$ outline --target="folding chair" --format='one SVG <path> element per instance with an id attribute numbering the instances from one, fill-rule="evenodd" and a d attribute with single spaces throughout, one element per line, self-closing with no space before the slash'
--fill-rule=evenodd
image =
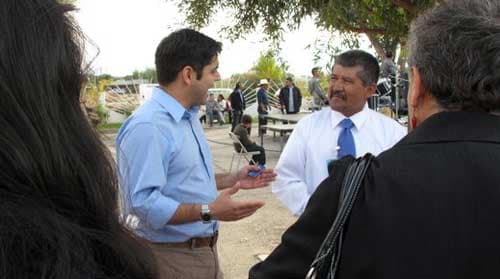
<path id="1" fill-rule="evenodd" d="M 260 151 L 247 151 L 246 149 L 239 139 L 233 132 L 229 132 L 229 135 L 233 142 L 234 147 L 233 152 L 232 158 L 229 171 L 231 174 L 233 163 L 233 162 L 236 156 L 238 156 L 236 170 L 237 168 L 238 171 L 241 158 L 242 156 L 249 164 L 250 162 L 256 165 L 255 161 L 252 158 L 253 155 L 257 155 L 260 154 Z M 239 146 L 239 151 L 237 151 Z"/>

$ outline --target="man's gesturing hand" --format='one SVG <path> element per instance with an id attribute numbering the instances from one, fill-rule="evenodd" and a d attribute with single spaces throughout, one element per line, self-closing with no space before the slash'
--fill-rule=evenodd
<path id="1" fill-rule="evenodd" d="M 233 200 L 231 196 L 238 192 L 240 188 L 240 183 L 236 183 L 235 185 L 230 188 L 223 190 L 215 201 L 209 205 L 210 211 L 214 219 L 222 221 L 235 221 L 247 217 L 251 215 L 258 209 L 264 205 L 264 202 L 258 201 L 237 201 Z"/>
<path id="2" fill-rule="evenodd" d="M 252 165 L 247 165 L 240 170 L 237 174 L 237 180 L 240 184 L 239 188 L 244 189 L 252 189 L 265 187 L 275 180 L 277 175 L 272 168 L 267 168 L 263 170 L 261 174 L 256 177 L 247 176 L 249 171 L 256 171 L 260 170 L 258 166 Z"/>

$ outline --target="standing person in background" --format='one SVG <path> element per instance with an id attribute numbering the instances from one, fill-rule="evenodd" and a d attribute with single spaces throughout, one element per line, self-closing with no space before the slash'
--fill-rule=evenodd
<path id="1" fill-rule="evenodd" d="M 396 82 L 396 78 L 397 68 L 393 60 L 393 54 L 390 50 L 386 52 L 385 57 L 381 65 L 381 73 L 380 77 L 387 78 L 390 83 L 391 87 L 391 91 L 390 94 L 391 98 L 391 102 L 395 102 L 396 100 L 396 88 L 395 86 Z"/>
<path id="2" fill-rule="evenodd" d="M 312 74 L 312 77 L 309 82 L 308 87 L 309 92 L 313 98 L 313 110 L 320 110 L 327 102 L 327 98 L 320 84 L 320 77 L 321 73 L 319 67 L 315 67 L 311 70 Z"/>
<path id="3" fill-rule="evenodd" d="M 90 126 L 79 102 L 85 83 L 88 66 L 84 60 L 85 38 L 72 16 L 76 8 L 71 5 L 61 4 L 55 0 L 2 0 L 0 6 L 0 122 L 2 129 L 0 133 L 0 272 L 0 278 L 15 278 L 66 279 L 70 278 L 131 279 L 157 279 L 154 258 L 147 246 L 120 223 L 118 200 L 118 182 L 112 156 L 96 131 Z"/>
<path id="4" fill-rule="evenodd" d="M 302 103 L 302 96 L 299 88 L 294 85 L 292 77 L 288 77 L 285 82 L 285 87 L 281 88 L 279 94 L 279 98 L 281 107 L 285 112 L 287 114 L 295 114 L 300 112 L 300 108 Z"/>
<path id="5" fill-rule="evenodd" d="M 260 87 L 257 92 L 257 103 L 258 107 L 257 108 L 259 121 L 258 124 L 259 137 L 263 132 L 265 135 L 265 129 L 261 128 L 262 126 L 267 124 L 267 120 L 265 117 L 270 109 L 268 97 L 267 95 L 269 83 L 268 83 L 267 79 L 261 79 L 259 83 L 259 87 Z"/>
<path id="6" fill-rule="evenodd" d="M 233 91 L 230 95 L 229 98 L 231 106 L 232 114 L 232 124 L 231 131 L 234 131 L 234 128 L 240 123 L 243 112 L 246 108 L 246 102 L 245 97 L 242 91 L 242 87 L 240 82 L 237 82 Z"/>
<path id="7" fill-rule="evenodd" d="M 328 175 L 328 163 L 349 154 L 358 157 L 369 152 L 376 155 L 397 143 L 406 133 L 406 129 L 393 119 L 369 109 L 367 105 L 367 98 L 372 95 L 375 90 L 379 74 L 378 60 L 369 53 L 359 50 L 350 50 L 337 56 L 332 71 L 329 88 L 329 101 L 330 109 L 324 109 L 307 116 L 299 121 L 292 133 L 280 157 L 276 167 L 278 175 L 277 180 L 272 187 L 273 192 L 287 207 L 295 215 L 301 215 L 307 202 L 317 187 Z"/>
<path id="8" fill-rule="evenodd" d="M 264 187 L 274 180 L 275 174 L 272 169 L 267 169 L 255 178 L 248 176 L 248 171 L 260 169 L 256 166 L 246 166 L 236 173 L 230 174 L 214 174 L 210 149 L 197 116 L 198 108 L 206 102 L 208 89 L 220 78 L 218 57 L 222 47 L 220 43 L 201 33 L 190 29 L 182 29 L 172 33 L 161 41 L 157 48 L 155 58 L 159 87 L 154 89 L 152 97 L 134 112 L 121 127 L 116 140 L 116 151 L 121 181 L 123 206 L 124 215 L 132 221 L 136 220 L 135 229 L 137 235 L 147 240 L 156 256 L 162 279 L 172 278 L 193 279 L 222 279 L 217 250 L 219 221 L 233 221 L 242 219 L 251 215 L 264 204 L 260 201 L 236 201 L 230 197 L 240 190 Z M 222 190 L 219 196 L 216 190 Z"/>
<path id="9" fill-rule="evenodd" d="M 395 77 L 397 68 L 393 60 L 393 56 L 392 51 L 390 51 L 390 50 L 386 52 L 385 57 L 381 65 L 381 77 L 387 78 L 391 78 Z"/>

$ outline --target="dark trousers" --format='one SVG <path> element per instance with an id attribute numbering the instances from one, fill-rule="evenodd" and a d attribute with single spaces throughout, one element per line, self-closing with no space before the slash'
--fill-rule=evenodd
<path id="1" fill-rule="evenodd" d="M 261 133 L 266 134 L 266 130 L 265 128 L 261 128 L 261 126 L 266 125 L 267 125 L 267 118 L 264 117 L 268 114 L 259 114 L 258 119 L 258 134 L 260 137 Z"/>
<path id="2" fill-rule="evenodd" d="M 265 164 L 266 162 L 265 149 L 261 146 L 258 145 L 254 143 L 253 144 L 245 146 L 245 147 L 248 152 L 253 151 L 260 151 L 260 154 L 257 155 L 253 155 L 252 158 L 257 164 Z"/>
<path id="3" fill-rule="evenodd" d="M 242 111 L 236 110 L 232 110 L 232 125 L 231 132 L 233 132 L 235 128 L 241 121 L 241 117 L 243 113 Z"/>

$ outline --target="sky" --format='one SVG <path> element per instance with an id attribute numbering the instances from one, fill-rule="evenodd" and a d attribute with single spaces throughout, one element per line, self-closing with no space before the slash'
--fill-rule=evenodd
<path id="1" fill-rule="evenodd" d="M 171 2 L 164 0 L 77 0 L 76 4 L 79 9 L 74 15 L 90 42 L 86 48 L 87 60 L 93 60 L 92 67 L 97 74 L 107 73 L 117 77 L 131 74 L 135 70 L 143 70 L 149 67 L 154 67 L 154 55 L 156 47 L 163 38 L 173 31 L 187 26 L 184 22 L 184 15 L 179 14 L 177 7 Z M 246 36 L 246 38 L 231 42 L 222 34 L 218 32 L 220 26 L 227 23 L 228 18 L 221 13 L 214 22 L 199 31 L 223 43 L 223 50 L 219 58 L 220 64 L 219 68 L 222 78 L 227 78 L 236 73 L 244 73 L 251 69 L 260 54 L 269 48 L 269 44 L 264 41 L 265 35 L 257 31 Z M 327 65 L 326 57 L 317 63 L 313 63 L 313 50 L 305 48 L 318 38 L 328 35 L 324 32 L 316 29 L 312 20 L 308 19 L 304 21 L 298 30 L 286 33 L 281 46 L 282 50 L 281 57 L 289 64 L 289 72 L 298 76 L 308 76 L 312 67 Z M 364 43 L 367 49 L 368 43 Z"/>

